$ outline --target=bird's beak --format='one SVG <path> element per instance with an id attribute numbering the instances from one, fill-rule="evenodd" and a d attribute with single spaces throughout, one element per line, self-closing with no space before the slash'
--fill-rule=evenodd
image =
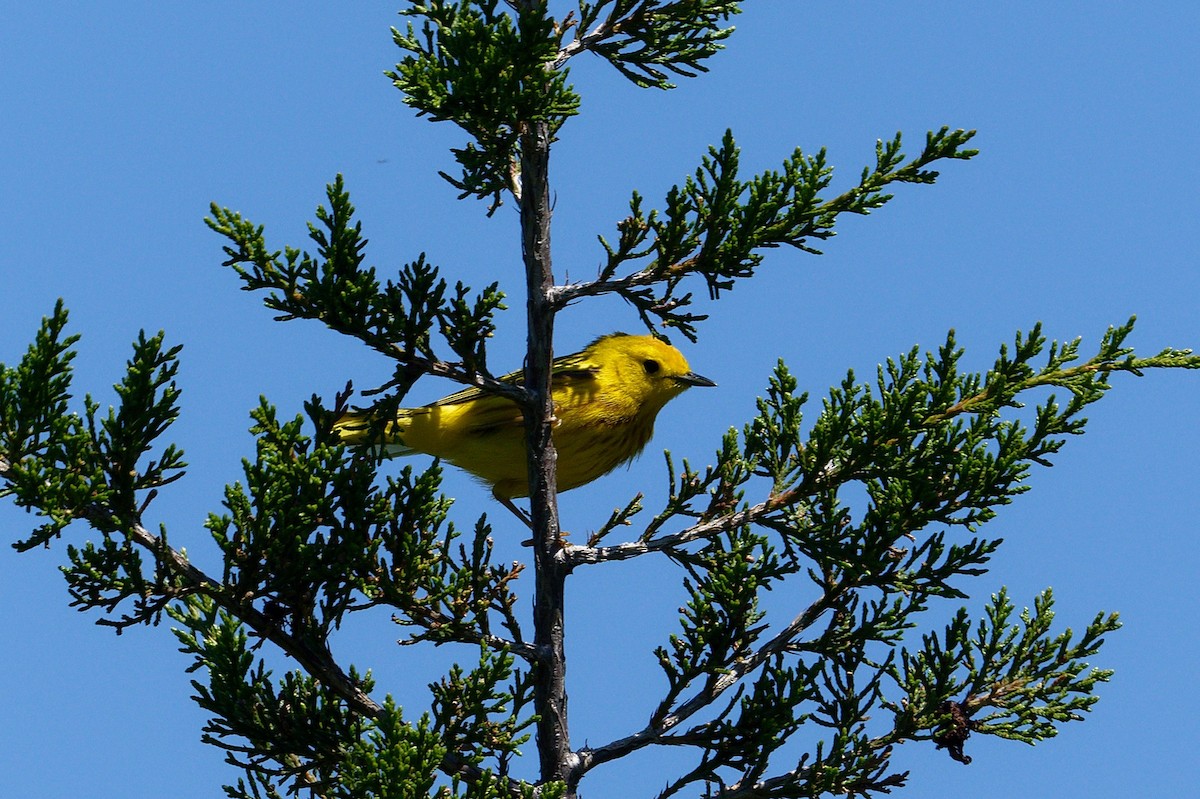
<path id="1" fill-rule="evenodd" d="M 685 374 L 677 376 L 673 379 L 680 383 L 689 386 L 714 387 L 718 384 L 711 380 L 693 372 L 689 372 Z"/>

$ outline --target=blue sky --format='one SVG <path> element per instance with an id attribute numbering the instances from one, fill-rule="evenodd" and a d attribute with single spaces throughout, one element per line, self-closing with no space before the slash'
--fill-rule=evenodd
<path id="1" fill-rule="evenodd" d="M 564 526 L 583 535 L 641 487 L 662 498 L 662 448 L 704 465 L 728 427 L 746 422 L 776 360 L 783 357 L 816 401 L 852 367 L 862 375 L 915 344 L 934 349 L 954 327 L 972 367 L 987 368 L 998 346 L 1038 320 L 1058 340 L 1084 336 L 1086 353 L 1108 325 L 1140 316 L 1133 342 L 1141 352 L 1200 345 L 1195 133 L 1200 126 L 1197 50 L 1200 10 L 1194 3 L 850 3 L 751 1 L 710 74 L 668 93 L 636 90 L 595 58 L 578 60 L 571 77 L 584 96 L 583 115 L 567 124 L 551 160 L 557 211 L 553 238 L 558 278 L 591 276 L 602 255 L 594 235 L 611 232 L 635 187 L 654 205 L 732 127 L 747 171 L 774 167 L 795 148 L 827 148 L 844 188 L 872 158 L 875 139 L 903 130 L 915 151 L 928 128 L 978 128 L 976 161 L 947 164 L 936 187 L 900 187 L 896 200 L 869 218 L 846 219 L 823 257 L 775 251 L 759 276 L 711 307 L 698 344 L 683 347 L 693 367 L 721 387 L 687 393 L 664 412 L 648 453 L 628 469 L 563 497 Z M 188 453 L 189 475 L 155 504 L 174 541 L 203 566 L 215 565 L 201 523 L 252 450 L 247 414 L 263 394 L 290 416 L 312 392 L 329 397 L 349 379 L 365 388 L 387 377 L 387 363 L 313 324 L 278 324 L 220 263 L 222 242 L 201 223 L 211 200 L 264 224 L 273 243 L 299 245 L 326 183 L 342 172 L 371 242 L 370 261 L 386 272 L 424 252 L 449 277 L 478 287 L 497 279 L 514 299 L 489 357 L 499 367 L 518 365 L 523 338 L 516 217 L 507 205 L 491 219 L 435 176 L 464 138 L 452 127 L 416 120 L 382 74 L 399 57 L 389 38 L 397 4 L 246 3 L 12 3 L 0 40 L 0 301 L 0 361 L 15 362 L 57 297 L 65 298 L 82 341 L 75 385 L 107 403 L 138 329 L 166 330 L 169 342 L 183 343 L 183 415 L 171 436 Z M 984 532 L 1007 539 L 988 574 L 966 586 L 976 603 L 1006 584 L 1019 605 L 1054 585 L 1061 624 L 1079 629 L 1100 609 L 1120 611 L 1125 622 L 1096 663 L 1118 671 L 1090 718 L 1036 749 L 991 738 L 970 740 L 968 768 L 919 746 L 900 751 L 896 763 L 912 770 L 909 794 L 1123 797 L 1188 794 L 1198 733 L 1197 554 L 1200 374 L 1117 375 L 1111 395 L 1091 410 L 1089 434 L 1072 442 Z M 14 797 L 213 797 L 238 775 L 198 740 L 204 716 L 190 701 L 186 663 L 165 628 L 132 630 L 119 638 L 65 606 L 61 546 L 22 555 L 0 547 L 0 781 Z M 571 583 L 570 682 L 574 744 L 599 744 L 641 726 L 659 683 L 650 650 L 672 630 L 680 595 L 665 563 L 648 561 L 589 570 Z M 399 631 L 384 618 L 364 620 L 337 641 L 341 651 L 419 714 L 426 684 L 456 652 L 397 649 Z M 599 333 L 637 327 L 636 315 L 618 302 L 581 303 L 559 318 L 558 352 L 572 351 Z M 660 754 L 594 774 L 582 787 L 589 799 L 652 795 L 667 779 Z M 447 476 L 461 525 L 496 507 L 469 479 Z M 29 531 L 30 518 L 0 506 L 0 526 L 8 542 Z M 426 380 L 409 398 L 425 402 L 452 388 Z M 514 537 L 500 544 L 507 557 L 523 557 Z"/>

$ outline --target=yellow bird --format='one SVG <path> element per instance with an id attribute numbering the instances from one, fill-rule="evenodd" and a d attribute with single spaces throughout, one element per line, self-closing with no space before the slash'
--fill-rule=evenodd
<path id="1" fill-rule="evenodd" d="M 552 370 L 552 393 L 555 417 L 553 438 L 557 454 L 557 482 L 559 491 L 573 489 L 594 480 L 637 456 L 651 438 L 656 415 L 669 401 L 691 386 L 716 386 L 714 382 L 691 371 L 683 355 L 677 349 L 653 337 L 615 333 L 598 338 L 580 352 L 554 360 Z M 347 444 L 380 446 L 389 457 L 422 453 L 438 457 L 466 471 L 492 487 L 493 494 L 505 504 L 512 498 L 529 496 L 524 420 L 519 406 L 512 400 L 470 387 L 420 408 L 398 409 L 395 418 L 385 424 L 376 420 L 371 410 L 348 413 L 335 422 L 335 431 Z M 516 371 L 499 379 L 519 385 L 524 375 Z"/>

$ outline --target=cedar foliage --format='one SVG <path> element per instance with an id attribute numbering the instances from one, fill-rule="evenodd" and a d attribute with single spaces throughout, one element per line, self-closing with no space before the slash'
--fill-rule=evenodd
<path id="1" fill-rule="evenodd" d="M 334 179 L 310 229 L 311 250 L 270 244 L 262 227 L 214 203 L 208 225 L 225 239 L 226 263 L 280 320 L 316 319 L 395 362 L 393 378 L 369 393 L 387 408 L 427 374 L 504 393 L 522 404 L 530 439 L 533 606 L 516 592 L 528 563 L 498 564 L 486 515 L 460 529 L 440 488 L 440 468 L 388 470 L 368 454 L 347 452 L 329 431 L 352 394 L 312 399 L 301 414 L 284 419 L 266 399 L 251 413 L 257 449 L 205 525 L 225 564 L 220 574 L 202 572 L 152 523 L 154 498 L 184 475 L 183 451 L 164 439 L 179 411 L 179 347 L 142 333 L 117 387 L 117 407 L 72 402 L 74 343 L 62 301 L 45 320 L 23 358 L 0 369 L 0 493 L 41 518 L 15 545 L 20 551 L 51 544 L 76 520 L 92 526 L 95 539 L 66 547 L 70 602 L 119 630 L 169 617 L 195 678 L 195 700 L 211 715 L 202 735 L 242 771 L 229 797 L 573 797 L 584 779 L 604 781 L 604 764 L 646 748 L 670 746 L 692 753 L 690 767 L 664 775 L 660 796 L 806 797 L 887 793 L 906 782 L 890 761 L 898 744 L 935 745 L 964 763 L 971 733 L 1037 743 L 1089 711 L 1110 671 L 1088 666 L 1119 621 L 1101 612 L 1077 634 L 1056 631 L 1050 590 L 1021 612 L 1002 590 L 976 620 L 964 610 L 933 626 L 923 618 L 935 598 L 963 598 L 965 579 L 983 574 L 1000 541 L 980 534 L 996 509 L 1027 489 L 1031 464 L 1045 464 L 1086 424 L 1081 412 L 1106 394 L 1112 373 L 1200 367 L 1190 351 L 1169 349 L 1144 358 L 1125 345 L 1134 321 L 1110 328 L 1086 356 L 1080 341 L 1050 342 L 1038 328 L 1016 334 L 986 373 L 959 371 L 962 352 L 951 333 L 936 351 L 913 350 L 887 361 L 869 381 L 850 373 L 815 409 L 781 361 L 752 420 L 730 430 L 704 470 L 666 460 L 671 490 L 662 507 L 647 511 L 640 495 L 629 500 L 581 544 L 562 540 L 558 528 L 548 387 L 554 317 L 568 305 L 610 293 L 626 300 L 649 330 L 697 339 L 704 318 L 691 307 L 695 289 L 718 299 L 761 267 L 766 250 L 784 245 L 815 254 L 843 213 L 867 214 L 891 201 L 891 184 L 935 182 L 935 162 L 970 159 L 972 132 L 941 127 L 908 156 L 898 135 L 882 142 L 856 184 L 834 196 L 826 154 L 793 152 L 777 170 L 743 176 L 730 132 L 653 208 L 636 190 L 614 233 L 599 236 L 602 264 L 594 280 L 555 285 L 549 254 L 548 152 L 581 103 L 568 77 L 573 58 L 591 52 L 639 87 L 670 89 L 670 79 L 700 75 L 731 33 L 736 0 L 600 0 L 555 17 L 545 1 L 430 0 L 408 3 L 394 38 L 403 56 L 389 76 L 417 114 L 457 125 L 467 138 L 445 178 L 465 198 L 518 205 L 523 243 L 529 347 L 524 384 L 499 383 L 488 367 L 486 345 L 505 299 L 498 286 L 452 286 L 423 255 L 386 276 L 366 264 L 366 242 L 342 178 Z M 573 747 L 565 686 L 564 585 L 570 574 L 599 563 L 654 557 L 687 591 L 678 626 L 653 653 L 662 672 L 661 699 L 618 740 Z M 430 707 L 407 715 L 367 673 L 336 658 L 328 638 L 350 615 L 380 610 L 393 614 L 412 644 L 457 644 L 465 655 L 431 690 Z M 805 600 L 780 619 L 762 609 L 762 594 L 786 582 Z M 266 666 L 263 645 L 292 657 L 298 667 L 279 676 Z M 1018 416 L 1027 392 L 1048 386 L 1064 392 Z M 535 749 L 537 769 L 521 763 Z"/>

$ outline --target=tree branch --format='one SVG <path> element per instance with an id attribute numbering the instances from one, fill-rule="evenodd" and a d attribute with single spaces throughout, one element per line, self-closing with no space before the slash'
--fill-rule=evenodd
<path id="1" fill-rule="evenodd" d="M 231 595 L 226 587 L 190 562 L 184 554 L 172 547 L 164 545 L 162 539 L 148 530 L 139 521 L 131 524 L 121 524 L 120 529 L 130 540 L 149 551 L 160 565 L 166 567 L 173 576 L 186 582 L 186 592 L 205 595 L 248 627 L 258 636 L 276 645 L 283 652 L 294 659 L 306 672 L 333 690 L 356 712 L 368 718 L 378 719 L 384 709 L 366 694 L 353 679 L 342 670 L 326 648 L 317 649 L 284 631 L 279 624 L 261 611 Z M 439 767 L 448 776 L 457 776 L 469 781 L 481 779 L 484 771 L 453 753 L 447 753 Z M 93 525 L 112 526 L 121 522 L 119 517 L 109 508 L 94 505 L 80 510 L 76 517 Z M 0 455 L 0 480 L 8 480 L 11 464 L 5 456 Z M 508 779 L 507 791 L 514 796 L 523 796 L 519 781 Z"/>
<path id="2" fill-rule="evenodd" d="M 412 637 L 399 643 L 403 645 L 411 645 L 423 640 L 434 640 L 437 644 L 449 640 L 460 643 L 476 645 L 483 644 L 492 649 L 509 651 L 532 664 L 539 661 L 542 654 L 535 645 L 524 641 L 509 639 L 499 635 L 481 632 L 471 635 L 465 630 L 460 629 L 451 637 L 438 640 L 430 638 Z M 410 617 L 424 625 L 436 628 L 450 626 L 454 620 L 442 613 L 434 611 L 426 611 L 422 612 L 408 611 Z"/>
<path id="3" fill-rule="evenodd" d="M 397 347 L 390 352 L 390 357 L 399 364 L 429 375 L 448 379 L 466 386 L 479 388 L 489 393 L 509 399 L 526 408 L 532 401 L 530 393 L 517 381 L 510 381 L 483 373 L 466 369 L 461 362 L 443 361 L 430 359 L 404 352 L 401 348 Z M 401 379 L 396 378 L 376 388 L 363 392 L 364 395 L 372 395 L 381 393 L 401 384 Z"/>
<path id="4" fill-rule="evenodd" d="M 697 256 L 669 264 L 653 263 L 647 267 L 620 278 L 604 278 L 591 281 L 554 286 L 550 295 L 556 308 L 560 309 L 586 296 L 597 296 L 610 293 L 624 294 L 634 289 L 659 283 L 668 278 L 677 280 L 689 274 L 704 273 L 710 265 L 712 254 L 701 251 Z M 807 223 L 799 228 L 788 230 L 775 238 L 764 238 L 758 248 L 776 247 L 781 244 L 793 244 L 809 238 L 827 238 L 829 234 L 825 230 L 829 225 L 822 223 L 831 215 L 837 215 L 851 208 L 866 195 L 894 181 L 912 177 L 919 169 L 915 161 L 902 168 L 885 180 L 857 186 L 814 208 Z"/>
<path id="5" fill-rule="evenodd" d="M 567 544 L 557 555 L 570 569 L 580 565 L 626 560 L 653 552 L 670 551 L 693 541 L 708 538 L 737 527 L 755 523 L 778 509 L 794 504 L 801 497 L 812 493 L 795 488 L 769 498 L 754 506 L 685 528 L 677 532 L 653 537 L 647 540 L 632 541 L 610 546 L 580 546 Z"/>
<path id="6" fill-rule="evenodd" d="M 548 170 L 551 129 L 547 122 L 527 123 L 521 137 L 521 215 L 523 256 L 526 268 L 528 341 L 525 368 L 525 388 L 531 399 L 524 409 L 527 445 L 527 463 L 535 563 L 534 648 L 542 655 L 534 669 L 535 704 L 539 709 L 537 737 L 542 782 L 566 780 L 573 755 L 570 746 L 567 713 L 564 604 L 565 600 L 565 579 L 570 570 L 556 556 L 562 545 L 557 503 L 557 458 L 552 439 L 554 416 L 551 375 L 553 331 L 555 311 L 547 296 L 553 285 L 550 244 L 551 203 Z"/>
<path id="7" fill-rule="evenodd" d="M 623 19 L 618 19 L 615 15 L 611 15 L 606 19 L 599 23 L 588 33 L 578 36 L 569 43 L 561 48 L 557 57 L 551 64 L 551 69 L 559 69 L 571 58 L 583 52 L 594 49 L 595 45 L 621 33 L 623 28 L 631 24 L 641 24 L 647 9 L 647 5 L 639 5 L 628 15 Z"/>
<path id="8" fill-rule="evenodd" d="M 785 650 L 792 640 L 815 622 L 818 617 L 836 603 L 837 598 L 847 590 L 849 586 L 841 586 L 837 591 L 825 594 L 795 617 L 788 625 L 752 654 L 738 660 L 715 680 L 684 702 L 674 711 L 651 721 L 645 728 L 631 735 L 596 748 L 586 747 L 578 752 L 580 776 L 596 766 L 624 756 L 648 745 L 663 743 L 668 732 L 720 697 L 725 691 L 761 665 L 770 657 Z"/>

